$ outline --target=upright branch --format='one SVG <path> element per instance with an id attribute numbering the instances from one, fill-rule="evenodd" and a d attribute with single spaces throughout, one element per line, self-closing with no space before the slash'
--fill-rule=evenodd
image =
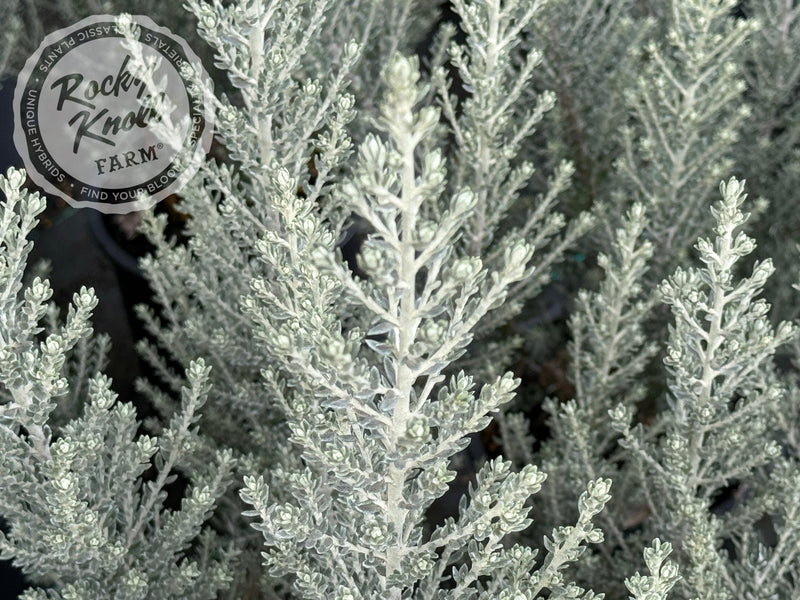
<path id="1" fill-rule="evenodd" d="M 530 525 L 526 500 L 539 489 L 545 476 L 531 464 L 513 474 L 510 463 L 498 460 L 485 464 L 462 504 L 458 521 L 451 519 L 431 532 L 424 517 L 429 506 L 446 491 L 455 474 L 447 468 L 451 457 L 467 445 L 467 435 L 488 426 L 491 413 L 510 400 L 518 382 L 508 373 L 476 391 L 472 378 L 461 372 L 446 378 L 443 371 L 463 353 L 479 320 L 502 304 L 510 286 L 524 275 L 533 249 L 521 239 L 507 240 L 500 246 L 500 268 L 487 270 L 480 257 L 458 255 L 453 250 L 478 200 L 467 187 L 444 198 L 446 170 L 440 149 L 422 150 L 440 120 L 436 107 L 415 108 L 426 95 L 415 60 L 396 55 L 383 71 L 385 94 L 378 125 L 387 137 L 368 135 L 360 147 L 352 179 L 343 182 L 337 193 L 372 229 L 357 258 L 364 280 L 335 258 L 311 215 L 302 219 L 305 244 L 297 245 L 295 236 L 266 235 L 260 246 L 261 258 L 284 275 L 257 283 L 244 305 L 279 366 L 263 374 L 286 410 L 293 441 L 300 449 L 306 467 L 274 475 L 272 487 L 259 475 L 247 476 L 242 494 L 268 547 L 265 560 L 275 574 L 292 573 L 296 592 L 305 598 L 466 598 L 533 598 L 545 588 L 557 595 L 584 592 L 564 579 L 563 567 L 577 558 L 584 544 L 603 539 L 590 522 L 608 500 L 609 480 L 592 480 L 580 498 L 577 526 L 557 528 L 545 544 L 548 551 L 537 571 L 535 551 L 517 546 L 505 548 L 503 538 Z M 366 332 L 332 321 L 326 304 L 343 301 L 332 292 L 337 289 L 369 317 Z M 425 203 L 444 203 L 447 207 L 435 222 L 421 217 Z M 280 207 L 286 224 L 297 223 L 297 201 Z M 285 499 L 275 502 L 269 490 L 278 488 Z"/>
<path id="2" fill-rule="evenodd" d="M 631 410 L 622 404 L 611 411 L 613 425 L 623 436 L 641 481 L 646 483 L 650 526 L 670 537 L 679 552 L 680 562 L 685 562 L 685 579 L 681 586 L 687 597 L 725 599 L 736 593 L 736 562 L 727 559 L 720 548 L 722 538 L 749 537 L 755 520 L 762 516 L 742 507 L 743 515 L 723 519 L 710 511 L 715 498 L 733 482 L 741 482 L 743 499 L 747 497 L 746 489 L 756 486 L 762 468 L 776 462 L 782 450 L 771 434 L 780 412 L 783 391 L 771 361 L 775 350 L 795 337 L 798 328 L 785 321 L 773 329 L 767 318 L 769 304 L 757 298 L 773 269 L 771 261 L 755 262 L 750 276 L 737 281 L 735 274 L 739 261 L 752 252 L 756 243 L 740 230 L 749 216 L 740 210 L 745 198 L 744 183 L 733 179 L 719 186 L 723 199 L 711 209 L 716 225 L 714 239 L 699 238 L 695 247 L 704 266 L 698 269 L 679 269 L 659 286 L 662 299 L 671 307 L 673 318 L 665 362 L 669 376 L 668 409 L 659 415 L 653 428 L 663 433 L 657 437 L 649 436 L 640 425 L 630 429 Z"/>

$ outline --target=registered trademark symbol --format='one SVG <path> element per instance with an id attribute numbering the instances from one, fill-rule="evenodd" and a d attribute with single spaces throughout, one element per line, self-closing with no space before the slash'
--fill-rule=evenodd
<path id="1" fill-rule="evenodd" d="M 157 147 L 159 150 L 163 148 L 163 143 L 159 142 L 157 145 Z"/>

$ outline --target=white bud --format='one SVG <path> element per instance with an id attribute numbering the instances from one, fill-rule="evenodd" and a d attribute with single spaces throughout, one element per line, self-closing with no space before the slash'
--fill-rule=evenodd
<path id="1" fill-rule="evenodd" d="M 434 237 L 436 233 L 437 229 L 436 225 L 430 221 L 424 221 L 419 227 L 417 235 L 420 242 L 426 244 L 430 242 Z"/>
<path id="2" fill-rule="evenodd" d="M 26 174 L 24 170 L 11 167 L 6 173 L 6 178 L 8 182 L 11 189 L 17 190 L 22 187 L 24 183 L 26 178 Z"/>
<path id="3" fill-rule="evenodd" d="M 513 272 L 518 271 L 524 268 L 526 264 L 530 259 L 533 253 L 533 248 L 527 243 L 521 240 L 519 240 L 506 249 L 504 253 L 505 263 L 506 269 Z"/>
<path id="4" fill-rule="evenodd" d="M 470 189 L 464 188 L 455 195 L 452 200 L 452 210 L 457 214 L 465 213 L 473 209 L 477 201 L 476 197 Z"/>

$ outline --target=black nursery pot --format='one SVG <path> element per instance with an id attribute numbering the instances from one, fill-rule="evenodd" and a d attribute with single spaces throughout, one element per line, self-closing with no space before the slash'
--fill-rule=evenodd
<path id="1" fill-rule="evenodd" d="M 139 259 L 154 251 L 155 247 L 141 233 L 129 238 L 114 220 L 114 215 L 106 214 L 93 210 L 87 210 L 89 227 L 99 246 L 112 263 L 119 286 L 128 319 L 135 339 L 139 339 L 146 334 L 140 321 L 133 309 L 138 304 L 146 304 L 160 317 L 162 313 L 159 305 L 153 300 L 154 294 L 138 264 Z M 177 196 L 170 196 L 154 206 L 155 214 L 167 213 L 166 235 L 174 237 L 180 245 L 186 242 L 185 225 L 187 217 L 176 208 Z"/>
<path id="2" fill-rule="evenodd" d="M 159 320 L 163 314 L 161 308 L 154 299 L 154 293 L 138 264 L 139 259 L 155 250 L 144 235 L 139 234 L 130 239 L 123 233 L 110 215 L 87 209 L 87 219 L 90 230 L 98 245 L 112 263 L 118 286 L 125 315 L 134 342 L 145 338 L 155 347 L 157 342 L 147 331 L 134 309 L 137 304 L 145 304 Z M 157 205 L 156 212 L 169 212 L 167 231 L 168 235 L 176 237 L 181 244 L 184 239 L 182 235 L 183 223 L 178 213 L 165 206 Z M 137 359 L 136 376 L 144 379 L 157 386 L 161 385 L 161 378 L 146 360 Z M 132 391 L 134 403 L 141 419 L 156 415 L 147 399 Z M 179 372 L 183 369 L 167 355 L 162 353 L 162 357 L 172 369 Z"/>
<path id="3" fill-rule="evenodd" d="M 89 227 L 98 244 L 112 263 L 119 287 L 126 313 L 134 339 L 139 339 L 144 333 L 142 325 L 134 311 L 134 305 L 142 303 L 147 304 L 157 309 L 152 300 L 152 291 L 138 264 L 138 260 L 154 249 L 141 234 L 128 241 L 109 216 L 94 210 L 87 210 Z"/>

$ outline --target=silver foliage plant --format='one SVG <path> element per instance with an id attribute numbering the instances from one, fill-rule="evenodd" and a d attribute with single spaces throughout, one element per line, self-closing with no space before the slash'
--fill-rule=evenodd
<path id="1" fill-rule="evenodd" d="M 89 319 L 98 299 L 85 287 L 74 295 L 65 323 L 50 327 L 43 339 L 39 322 L 49 309 L 50 286 L 38 277 L 23 285 L 24 264 L 33 244 L 26 240 L 45 204 L 45 199 L 24 189 L 25 172 L 11 168 L 0 180 L 4 201 L 2 208 L 2 259 L 0 274 L 3 319 L 0 328 L 0 377 L 2 381 L 0 483 L 0 511 L 12 526 L 10 534 L 0 536 L 0 553 L 13 559 L 39 587 L 26 591 L 26 598 L 213 598 L 232 581 L 230 561 L 236 553 L 210 531 L 200 531 L 221 492 L 230 484 L 234 459 L 230 450 L 222 450 L 200 462 L 198 448 L 201 444 L 195 426 L 208 392 L 208 369 L 200 358 L 189 366 L 179 408 L 160 436 L 137 435 L 136 411 L 131 404 L 117 404 L 108 378 L 91 368 L 104 360 L 104 343 L 84 343 L 91 334 Z M 178 512 L 164 509 L 165 487 L 175 479 L 177 472 L 191 466 L 193 483 Z M 59 399 L 83 386 L 82 410 L 61 427 L 51 427 Z M 196 559 L 164 562 L 195 541 L 203 548 Z M 66 368 L 67 360 L 80 368 L 75 372 Z M 143 477 L 146 470 L 154 468 L 155 476 Z"/>
<path id="2" fill-rule="evenodd" d="M 747 277 L 737 275 L 737 267 L 755 248 L 754 240 L 741 231 L 749 215 L 740 210 L 745 200 L 744 183 L 733 179 L 721 185 L 722 200 L 712 208 L 715 238 L 700 238 L 695 247 L 703 267 L 677 270 L 660 285 L 655 296 L 671 308 L 672 316 L 665 356 L 667 390 L 657 413 L 633 420 L 643 390 L 635 384 L 655 349 L 642 335 L 642 326 L 654 298 L 637 284 L 653 247 L 641 239 L 645 226 L 644 207 L 635 204 L 617 235 L 616 256 L 599 259 L 607 275 L 602 287 L 594 294 L 582 293 L 572 321 L 575 399 L 561 405 L 551 401 L 545 405 L 552 418 L 552 438 L 546 442 L 539 458 L 544 469 L 561 474 L 552 487 L 543 491 L 540 512 L 565 519 L 564 501 L 585 477 L 606 476 L 620 490 L 598 521 L 611 542 L 577 574 L 580 581 L 605 581 L 605 589 L 613 589 L 621 570 L 636 561 L 637 545 L 657 533 L 675 545 L 682 575 L 673 598 L 790 598 L 797 594 L 797 567 L 793 552 L 784 555 L 779 549 L 793 543 L 795 528 L 787 519 L 785 510 L 793 511 L 797 468 L 795 447 L 785 442 L 791 417 L 798 413 L 787 383 L 771 361 L 776 350 L 797 338 L 797 326 L 783 321 L 774 329 L 767 319 L 769 304 L 757 297 L 774 269 L 770 261 L 754 262 Z M 518 414 L 505 417 L 505 437 L 516 436 L 516 445 L 508 444 L 520 463 L 530 456 L 529 444 L 519 443 L 525 434 L 524 420 Z"/>
<path id="3" fill-rule="evenodd" d="M 713 198 L 714 183 L 730 171 L 733 164 L 733 149 L 743 122 L 752 112 L 741 96 L 746 86 L 742 73 L 743 50 L 755 25 L 755 20 L 734 19 L 732 13 L 737 1 L 709 2 L 702 0 L 672 0 L 664 3 L 667 14 L 665 20 L 666 31 L 662 39 L 650 39 L 644 45 L 641 72 L 634 83 L 623 90 L 623 97 L 632 114 L 632 124 L 622 127 L 622 151 L 616 163 L 614 204 L 626 206 L 629 196 L 644 202 L 649 214 L 645 235 L 663 249 L 653 257 L 649 279 L 656 282 L 670 273 L 689 256 L 687 248 L 710 224 L 708 207 Z"/>
<path id="4" fill-rule="evenodd" d="M 32 581 L 25 599 L 271 598 L 335 600 L 601 598 L 665 599 L 792 598 L 798 595 L 798 369 L 777 369 L 772 355 L 799 349 L 795 324 L 768 322 L 769 304 L 758 298 L 774 269 L 769 259 L 752 262 L 743 182 L 733 177 L 719 187 L 722 199 L 710 208 L 715 183 L 749 150 L 756 153 L 758 195 L 783 193 L 797 167 L 796 124 L 779 110 L 797 90 L 790 62 L 797 8 L 775 1 L 747 8 L 760 18 L 736 19 L 734 1 L 452 0 L 457 25 L 441 24 L 423 64 L 413 51 L 436 23 L 443 3 L 411 0 L 188 0 L 186 7 L 228 81 L 214 99 L 224 160 L 208 162 L 182 192 L 181 210 L 189 214 L 185 244 L 166 238 L 164 218 L 145 214 L 142 228 L 156 250 L 141 262 L 160 310 L 137 308 L 151 337 L 138 346 L 161 380 L 138 383 L 160 416 L 141 425 L 131 405 L 117 403 L 103 370 L 109 340 L 90 331 L 95 294 L 81 288 L 62 321 L 46 280 L 25 274 L 29 235 L 46 201 L 24 188 L 25 174 L 13 168 L 0 178 L 0 511 L 10 526 L 0 548 Z M 508 369 L 522 344 L 513 333 L 569 248 L 598 243 L 597 272 L 577 294 L 568 325 L 572 399 L 544 401 L 550 434 L 532 439 L 523 396 L 508 410 L 521 382 Z M 430 510 L 455 480 L 453 458 L 495 418 L 505 456 L 483 461 L 453 515 L 435 521 Z M 1 60 L 14 62 L 10 40 L 31 15 L 11 5 Z M 354 264 L 345 261 L 340 246 L 354 229 L 363 236 Z M 653 323 L 659 301 L 672 311 L 668 327 Z M 769 162 L 769 139 L 780 143 L 781 168 Z M 767 121 L 748 134 L 746 116 L 753 110 Z M 593 224 L 600 234 L 580 239 Z"/>
<path id="5" fill-rule="evenodd" d="M 489 461 L 478 474 L 475 486 L 461 504 L 458 518 L 426 532 L 425 510 L 446 491 L 453 474 L 448 468 L 449 459 L 466 444 L 465 435 L 488 426 L 489 414 L 509 400 L 517 383 L 509 373 L 475 391 L 475 381 L 462 371 L 447 377 L 444 371 L 469 343 L 475 323 L 504 300 L 509 287 L 524 275 L 533 249 L 523 241 L 506 245 L 500 269 L 488 271 L 476 258 L 460 258 L 451 251 L 461 220 L 474 209 L 478 198 L 467 188 L 453 194 L 433 231 L 420 217 L 421 206 L 443 192 L 445 174 L 439 152 L 429 152 L 418 165 L 416 150 L 437 125 L 439 112 L 431 106 L 413 110 L 425 91 L 419 88 L 416 61 L 394 56 L 383 74 L 387 90 L 378 125 L 388 133 L 388 141 L 369 135 L 359 149 L 353 176 L 342 188 L 357 213 L 374 228 L 359 257 L 366 280 L 354 279 L 345 265 L 331 259 L 334 254 L 307 242 L 317 234 L 309 203 L 296 199 L 295 182 L 284 177 L 284 237 L 268 233 L 257 249 L 276 274 L 271 282 L 256 280 L 244 306 L 258 324 L 258 333 L 279 364 L 264 373 L 270 391 L 285 407 L 293 442 L 301 449 L 305 468 L 274 475 L 275 483 L 291 500 L 273 503 L 263 477 L 246 476 L 241 498 L 252 505 L 269 550 L 264 559 L 275 574 L 293 574 L 300 595 L 310 598 L 467 598 L 533 598 L 546 588 L 559 598 L 584 592 L 564 580 L 561 568 L 578 557 L 585 543 L 598 543 L 603 534 L 590 523 L 608 499 L 608 480 L 593 480 L 580 499 L 578 524 L 553 530 L 543 566 L 533 572 L 537 553 L 521 546 L 503 547 L 504 536 L 529 526 L 527 498 L 539 490 L 544 477 L 532 464 L 513 474 L 507 461 Z M 345 295 L 369 317 L 369 329 L 343 331 L 328 307 Z M 452 589 L 441 588 L 442 578 L 452 569 Z M 346 566 L 364 565 L 357 573 Z"/>
<path id="6" fill-rule="evenodd" d="M 736 159 L 740 169 L 747 173 L 751 188 L 769 206 L 768 215 L 759 219 L 753 228 L 760 242 L 756 252 L 762 260 L 771 256 L 777 270 L 767 283 L 766 289 L 774 304 L 773 318 L 798 318 L 798 307 L 793 287 L 798 251 L 786 251 L 782 244 L 797 231 L 799 224 L 791 199 L 796 198 L 800 175 L 798 149 L 800 137 L 800 122 L 796 92 L 800 79 L 800 69 L 794 55 L 800 43 L 800 5 L 782 0 L 744 2 L 744 11 L 761 25 L 751 39 L 744 62 L 743 74 L 748 85 L 745 97 L 752 110 L 751 126 L 744 128 L 736 147 Z"/>

